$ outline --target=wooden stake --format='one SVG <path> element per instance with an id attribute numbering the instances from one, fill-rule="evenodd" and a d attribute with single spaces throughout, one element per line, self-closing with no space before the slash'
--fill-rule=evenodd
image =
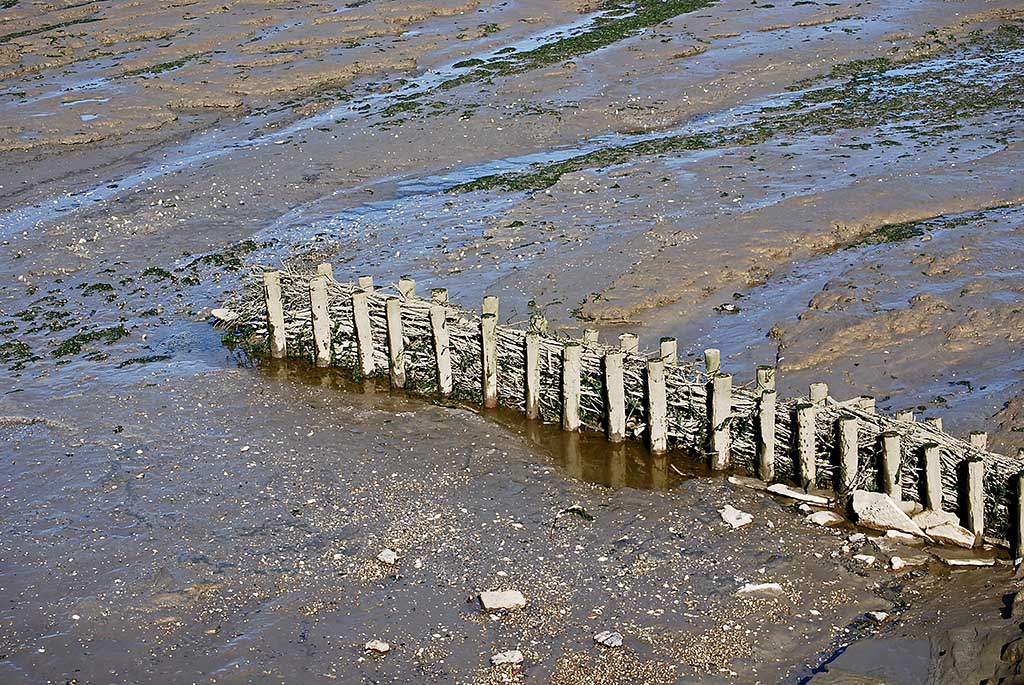
<path id="1" fill-rule="evenodd" d="M 896 502 L 902 501 L 902 487 L 900 481 L 901 464 L 902 460 L 901 443 L 901 438 L 899 433 L 895 431 L 886 431 L 881 434 L 882 446 L 882 458 L 880 472 L 881 490 Z"/>
<path id="2" fill-rule="evenodd" d="M 706 372 L 709 377 L 714 377 L 721 369 L 720 350 L 715 348 L 707 348 L 703 353 Z"/>
<path id="3" fill-rule="evenodd" d="M 1010 478 L 1009 488 L 1012 499 L 1009 506 L 1010 520 L 1009 524 L 1011 540 L 1011 550 L 1014 563 L 1018 566 L 1024 559 L 1024 473 L 1018 473 Z M 1018 456 L 1024 456 L 1020 452 Z"/>
<path id="4" fill-rule="evenodd" d="M 758 389 L 762 391 L 767 390 L 775 390 L 776 384 L 776 372 L 775 368 L 771 366 L 762 365 L 757 367 L 756 372 L 756 381 Z"/>
<path id="5" fill-rule="evenodd" d="M 333 268 L 330 263 L 324 262 L 326 263 L 320 263 L 317 267 L 317 274 L 320 275 L 325 276 L 330 280 L 334 280 Z"/>
<path id="6" fill-rule="evenodd" d="M 876 413 L 876 400 L 873 396 L 865 395 L 861 395 L 859 403 L 860 409 L 865 412 L 873 414 Z"/>
<path id="7" fill-rule="evenodd" d="M 732 376 L 727 374 L 716 373 L 712 380 L 710 424 L 711 424 L 711 461 L 710 466 L 712 470 L 724 470 L 728 468 L 730 463 L 730 447 L 731 437 L 730 433 L 731 411 Z"/>
<path id="8" fill-rule="evenodd" d="M 852 490 L 859 470 L 859 445 L 858 441 L 859 427 L 859 420 L 855 418 L 845 418 L 840 420 L 838 424 L 839 442 L 839 461 L 838 478 L 834 479 L 834 488 L 837 493 L 844 494 Z"/>
<path id="9" fill-rule="evenodd" d="M 802 402 L 797 405 L 797 441 L 798 445 L 797 474 L 797 480 L 805 490 L 814 487 L 816 483 L 816 432 L 815 428 L 816 414 L 816 406 L 808 402 Z"/>
<path id="10" fill-rule="evenodd" d="M 984 512 L 985 496 L 983 483 L 984 479 L 984 462 L 978 457 L 977 459 L 968 459 L 962 462 L 959 475 L 960 481 L 960 491 L 964 499 L 961 503 L 960 510 L 961 523 L 966 529 L 975 534 L 976 544 L 981 543 L 984 532 Z"/>
<path id="11" fill-rule="evenodd" d="M 594 345 L 598 343 L 599 338 L 599 334 L 598 330 L 589 328 L 584 330 L 582 340 L 584 345 Z"/>
<path id="12" fill-rule="evenodd" d="M 311 319 L 315 353 L 315 364 L 319 367 L 329 366 L 331 362 L 332 343 L 331 338 L 331 324 L 328 311 L 327 276 L 321 275 L 309 279 L 309 287 Z"/>
<path id="13" fill-rule="evenodd" d="M 370 293 L 374 292 L 374 281 L 373 276 L 366 275 L 358 277 L 358 287 L 362 290 L 369 294 Z"/>
<path id="14" fill-rule="evenodd" d="M 940 431 L 944 430 L 943 429 L 942 417 L 928 417 L 924 419 L 924 423 L 929 425 Z"/>
<path id="15" fill-rule="evenodd" d="M 416 297 L 416 287 L 415 280 L 409 276 L 402 276 L 399 281 L 397 288 L 400 296 L 404 299 L 410 299 Z"/>
<path id="16" fill-rule="evenodd" d="M 627 353 L 638 353 L 639 349 L 639 336 L 633 333 L 624 333 L 619 336 L 619 345 L 622 350 Z"/>
<path id="17" fill-rule="evenodd" d="M 820 407 L 824 405 L 828 396 L 828 387 L 826 383 L 821 382 L 809 384 L 809 398 L 811 403 L 818 407 Z"/>
<path id="18" fill-rule="evenodd" d="M 667 406 L 664 364 L 663 360 L 649 360 L 647 366 L 647 415 L 649 447 L 652 453 L 659 454 L 667 451 L 668 428 L 667 419 Z"/>
<path id="19" fill-rule="evenodd" d="M 270 343 L 271 358 L 284 358 L 287 353 L 287 346 L 284 319 L 284 312 L 281 295 L 280 272 L 275 270 L 263 272 L 263 278 L 264 292 L 267 310 L 268 330 L 268 335 Z"/>
<path id="20" fill-rule="evenodd" d="M 922 484 L 923 492 L 923 499 L 922 503 L 925 509 L 940 511 L 942 507 L 943 493 L 941 479 L 941 466 L 940 449 L 938 445 L 933 443 L 924 444 L 922 451 L 924 464 Z"/>
<path id="21" fill-rule="evenodd" d="M 368 307 L 367 292 L 358 289 L 351 296 L 351 301 L 361 374 L 365 377 L 371 376 L 375 372 L 374 351 L 370 317 Z"/>
<path id="22" fill-rule="evenodd" d="M 499 298 L 496 296 L 484 296 L 482 304 L 482 314 L 493 314 L 497 319 L 499 312 Z"/>
<path id="23" fill-rule="evenodd" d="M 580 427 L 580 416 L 581 360 L 582 347 L 576 342 L 567 342 L 563 348 L 562 417 L 562 426 L 564 431 L 577 431 Z"/>
<path id="24" fill-rule="evenodd" d="M 676 338 L 672 337 L 662 337 L 660 340 L 660 358 L 667 367 L 673 367 L 677 365 L 678 359 L 678 346 Z"/>
<path id="25" fill-rule="evenodd" d="M 537 419 L 539 415 L 540 382 L 539 333 L 535 331 L 528 331 L 525 336 L 525 414 L 528 419 Z"/>
<path id="26" fill-rule="evenodd" d="M 431 302 L 438 305 L 447 306 L 449 303 L 449 296 L 447 288 L 433 288 L 431 291 Z"/>
<path id="27" fill-rule="evenodd" d="M 972 447 L 973 447 L 980 451 L 987 451 L 987 433 L 983 431 L 972 431 L 969 436 L 969 441 Z"/>
<path id="28" fill-rule="evenodd" d="M 772 389 L 764 389 L 760 394 L 758 409 L 758 428 L 759 432 L 757 474 L 765 482 L 774 482 L 775 474 L 774 464 L 775 456 L 776 432 L 776 391 Z"/>
<path id="29" fill-rule="evenodd" d="M 446 307 L 439 304 L 435 304 L 430 307 L 430 318 L 433 340 L 436 364 L 438 390 L 441 396 L 446 397 L 451 394 L 453 387 L 451 355 L 449 344 L 449 335 L 446 318 Z"/>
<path id="30" fill-rule="evenodd" d="M 497 316 L 496 312 L 483 313 L 480 324 L 482 352 L 482 391 L 484 404 L 486 408 L 498 407 L 497 363 Z M 493 309 L 497 309 L 496 297 Z M 487 304 L 485 299 L 485 309 Z"/>
<path id="31" fill-rule="evenodd" d="M 535 313 L 531 315 L 529 323 L 529 330 L 542 334 L 546 334 L 548 331 L 549 325 L 545 316 L 539 313 Z"/>
<path id="32" fill-rule="evenodd" d="M 901 411 L 896 414 L 895 418 L 900 421 L 913 422 L 915 421 L 915 416 L 913 411 Z"/>
<path id="33" fill-rule="evenodd" d="M 626 421 L 623 365 L 624 361 L 624 352 L 613 350 L 607 352 L 604 358 L 604 366 L 606 397 L 606 431 L 607 439 L 611 442 L 620 442 L 624 440 L 626 435 Z"/>
<path id="34" fill-rule="evenodd" d="M 404 343 L 401 316 L 401 297 L 390 297 L 386 302 L 386 314 L 389 356 L 390 383 L 393 388 L 404 388 L 406 380 L 406 375 L 404 363 Z"/>

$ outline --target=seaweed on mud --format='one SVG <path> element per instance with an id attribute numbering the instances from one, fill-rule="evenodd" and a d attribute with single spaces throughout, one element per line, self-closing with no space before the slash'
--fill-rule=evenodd
<path id="1" fill-rule="evenodd" d="M 181 58 L 177 60 L 161 63 L 124 72 L 121 77 L 128 78 L 147 75 L 156 75 L 179 68 L 191 61 L 204 55 L 206 53 L 195 53 Z"/>
<path id="2" fill-rule="evenodd" d="M 0 361 L 7 363 L 12 363 L 8 370 L 21 370 L 28 363 L 36 359 L 31 350 L 30 346 L 26 343 L 22 341 L 7 341 L 0 344 Z"/>
<path id="3" fill-rule="evenodd" d="M 151 355 L 147 356 L 130 358 L 123 361 L 118 364 L 118 368 L 124 368 L 129 366 L 159 362 L 171 359 L 170 355 Z"/>
<path id="4" fill-rule="evenodd" d="M 70 26 L 100 21 L 101 17 L 86 17 L 53 24 L 52 24 L 3 35 L 0 35 L 0 43 L 8 42 L 17 39 L 68 27 Z"/>
<path id="5" fill-rule="evenodd" d="M 82 331 L 64 341 L 51 352 L 53 357 L 64 357 L 80 353 L 86 345 L 97 342 L 109 345 L 129 335 L 129 331 L 122 324 L 111 327 Z"/>

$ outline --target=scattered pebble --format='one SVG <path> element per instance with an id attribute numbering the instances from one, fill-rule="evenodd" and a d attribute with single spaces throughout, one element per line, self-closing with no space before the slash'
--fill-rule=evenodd
<path id="1" fill-rule="evenodd" d="M 502 591 L 485 591 L 480 594 L 479 600 L 483 609 L 487 611 L 502 610 L 509 610 L 523 608 L 526 604 L 526 600 L 522 593 L 516 590 L 504 590 Z"/>
<path id="2" fill-rule="evenodd" d="M 720 515 L 725 522 L 729 524 L 735 529 L 745 526 L 753 522 L 754 516 L 750 514 L 737 509 L 727 504 L 723 509 L 719 510 Z"/>
<path id="3" fill-rule="evenodd" d="M 394 565 L 398 562 L 398 557 L 397 553 L 389 548 L 386 548 L 377 555 L 377 560 L 386 565 Z"/>
<path id="4" fill-rule="evenodd" d="M 623 642 L 623 637 L 620 632 L 606 631 L 602 631 L 594 635 L 594 641 L 604 646 L 612 648 L 620 647 Z"/>
<path id="5" fill-rule="evenodd" d="M 373 652 L 379 654 L 387 654 L 391 648 L 389 643 L 378 639 L 374 639 L 367 642 L 364 647 L 366 651 Z"/>
<path id="6" fill-rule="evenodd" d="M 520 650 L 510 650 L 493 655 L 490 659 L 491 666 L 499 666 L 509 664 L 516 665 L 522 663 L 525 658 Z"/>

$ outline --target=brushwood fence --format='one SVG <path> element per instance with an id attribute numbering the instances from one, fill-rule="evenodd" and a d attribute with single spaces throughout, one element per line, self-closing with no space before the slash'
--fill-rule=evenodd
<path id="1" fill-rule="evenodd" d="M 526 327 L 498 326 L 498 298 L 486 296 L 479 314 L 452 305 L 444 288 L 433 288 L 429 298 L 417 296 L 415 281 L 404 277 L 396 284 L 378 288 L 367 275 L 352 283 L 335 281 L 330 264 L 323 264 L 314 272 L 259 270 L 232 304 L 230 327 L 276 357 L 301 356 L 320 366 L 342 366 L 358 377 L 387 376 L 392 387 L 494 407 L 501 405 L 522 411 L 527 418 L 560 423 L 564 430 L 602 430 L 610 441 L 644 439 L 654 454 L 680 448 L 705 459 L 714 470 L 744 470 L 768 482 L 790 481 L 805 489 L 831 489 L 839 499 L 856 488 L 885 492 L 895 499 L 919 502 L 925 509 L 956 509 L 962 524 L 980 540 L 1011 546 L 1015 560 L 1024 557 L 1022 496 L 1024 458 L 1013 459 L 987 450 L 985 433 L 975 432 L 965 441 L 943 431 L 940 419 L 918 421 L 908 412 L 889 417 L 877 412 L 870 396 L 840 402 L 830 397 L 825 383 L 811 384 L 807 398 L 778 398 L 775 389 L 775 369 L 759 366 L 754 379 L 742 386 L 722 370 L 718 350 L 707 349 L 701 362 L 680 362 L 674 338 L 661 338 L 657 353 L 642 354 L 636 334 L 623 334 L 615 346 L 599 343 L 596 331 L 585 331 L 582 340 L 553 335 L 543 317 L 535 314 Z"/>

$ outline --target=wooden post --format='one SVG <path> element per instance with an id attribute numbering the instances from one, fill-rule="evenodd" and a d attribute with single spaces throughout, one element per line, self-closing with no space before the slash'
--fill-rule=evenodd
<path id="1" fill-rule="evenodd" d="M 496 296 L 484 296 L 482 303 L 482 314 L 493 314 L 497 320 L 499 312 L 499 298 Z"/>
<path id="2" fill-rule="evenodd" d="M 923 470 L 922 487 L 923 492 L 922 503 L 925 509 L 940 511 L 942 507 L 943 493 L 941 479 L 941 462 L 939 445 L 932 443 L 923 445 L 922 451 L 924 466 Z"/>
<path id="3" fill-rule="evenodd" d="M 633 333 L 624 333 L 619 336 L 619 345 L 622 350 L 627 353 L 638 353 L 639 349 L 639 336 Z"/>
<path id="4" fill-rule="evenodd" d="M 625 439 L 626 431 L 626 421 L 623 365 L 624 355 L 623 351 L 611 350 L 605 354 L 604 361 L 605 386 L 606 390 L 606 431 L 607 439 L 611 442 L 620 442 Z"/>
<path id="5" fill-rule="evenodd" d="M 415 280 L 409 276 L 402 276 L 399 280 L 397 288 L 400 296 L 404 299 L 410 299 L 416 296 L 416 287 Z"/>
<path id="6" fill-rule="evenodd" d="M 660 360 L 649 360 L 647 366 L 647 422 L 649 446 L 652 453 L 659 454 L 667 451 L 667 406 L 664 361 Z"/>
<path id="7" fill-rule="evenodd" d="M 896 502 L 902 501 L 902 487 L 900 481 L 902 455 L 901 448 L 901 438 L 899 433 L 895 431 L 886 431 L 881 434 L 882 446 L 882 458 L 880 472 L 881 490 Z"/>
<path id="8" fill-rule="evenodd" d="M 327 282 L 327 276 L 321 275 L 309 279 L 310 307 L 316 366 L 321 367 L 329 366 L 331 362 L 332 343 L 331 336 L 331 324 L 328 311 Z"/>
<path id="9" fill-rule="evenodd" d="M 386 302 L 386 314 L 389 356 L 390 383 L 393 388 L 404 388 L 406 380 L 406 375 L 404 363 L 404 343 L 401 316 L 401 297 L 389 297 Z"/>
<path id="10" fill-rule="evenodd" d="M 963 527 L 975 534 L 976 544 L 981 543 L 984 532 L 984 509 L 985 497 L 983 481 L 984 477 L 984 462 L 979 458 L 970 458 L 961 463 L 960 476 L 960 490 L 963 500 L 960 504 L 960 516 Z"/>
<path id="11" fill-rule="evenodd" d="M 439 304 L 435 304 L 430 307 L 430 318 L 435 355 L 438 389 L 441 396 L 446 397 L 451 394 L 453 388 L 451 354 L 449 344 L 449 335 L 446 318 L 446 307 Z"/>
<path id="12" fill-rule="evenodd" d="M 815 405 L 816 408 L 824 405 L 828 396 L 828 387 L 826 383 L 820 382 L 810 384 L 809 389 L 809 397 L 811 404 Z"/>
<path id="13" fill-rule="evenodd" d="M 774 464 L 775 456 L 776 434 L 776 408 L 777 398 L 775 390 L 775 369 L 770 366 L 759 366 L 756 370 L 757 389 L 759 398 L 758 405 L 758 445 L 757 474 L 764 482 L 773 482 L 775 474 Z"/>
<path id="14" fill-rule="evenodd" d="M 449 303 L 449 296 L 447 288 L 433 288 L 431 291 L 431 302 L 438 305 L 447 306 Z"/>
<path id="15" fill-rule="evenodd" d="M 798 483 L 806 490 L 816 485 L 816 409 L 814 405 L 808 402 L 802 402 L 797 405 L 797 467 L 796 471 Z"/>
<path id="16" fill-rule="evenodd" d="M 915 416 L 913 411 L 905 411 L 897 412 L 895 418 L 900 421 L 913 422 L 915 421 Z"/>
<path id="17" fill-rule="evenodd" d="M 325 276 L 330 280 L 334 280 L 333 269 L 332 265 L 326 262 L 324 263 L 320 263 L 317 267 L 317 274 L 320 275 Z"/>
<path id="18" fill-rule="evenodd" d="M 873 414 L 876 413 L 876 400 L 873 396 L 863 395 L 859 399 L 859 406 L 862 411 Z"/>
<path id="19" fill-rule="evenodd" d="M 368 294 L 374 292 L 374 281 L 373 276 L 369 275 L 365 275 L 358 277 L 357 285 L 360 289 L 364 291 Z"/>
<path id="20" fill-rule="evenodd" d="M 599 338 L 599 334 L 598 330 L 588 328 L 583 330 L 583 335 L 582 339 L 584 345 L 594 345 L 598 343 Z"/>
<path id="21" fill-rule="evenodd" d="M 371 376 L 375 370 L 373 342 L 368 306 L 367 293 L 361 290 L 356 290 L 351 296 L 351 300 L 360 366 L 360 370 L 363 376 Z"/>
<path id="22" fill-rule="evenodd" d="M 703 354 L 706 371 L 706 374 L 711 378 L 721 370 L 720 350 L 715 348 L 709 348 L 704 350 Z"/>
<path id="23" fill-rule="evenodd" d="M 535 331 L 528 331 L 525 336 L 525 388 L 524 392 L 525 400 L 525 414 L 528 419 L 537 419 L 539 415 L 540 382 L 539 333 Z"/>
<path id="24" fill-rule="evenodd" d="M 480 324 L 482 357 L 482 390 L 484 406 L 488 408 L 498 407 L 497 364 L 497 316 L 496 312 L 483 313 Z M 493 308 L 497 308 L 496 301 Z"/>
<path id="25" fill-rule="evenodd" d="M 834 479 L 834 488 L 837 493 L 844 494 L 852 490 L 859 470 L 859 420 L 855 418 L 845 418 L 840 420 L 838 424 L 839 444 L 839 461 L 838 478 Z"/>
<path id="26" fill-rule="evenodd" d="M 983 431 L 972 431 L 969 435 L 969 441 L 972 447 L 973 447 L 980 451 L 987 451 L 987 433 Z"/>
<path id="27" fill-rule="evenodd" d="M 929 425 L 940 431 L 944 430 L 943 429 L 942 417 L 928 417 L 924 419 L 924 423 Z"/>
<path id="28" fill-rule="evenodd" d="M 547 319 L 542 313 L 535 313 L 531 315 L 529 322 L 529 330 L 541 334 L 546 334 L 549 328 Z"/>
<path id="29" fill-rule="evenodd" d="M 570 341 L 563 348 L 562 399 L 562 426 L 564 431 L 577 431 L 580 426 L 580 420 L 581 358 L 582 349 L 579 343 Z"/>
<path id="30" fill-rule="evenodd" d="M 715 470 L 724 470 L 728 468 L 730 463 L 730 441 L 732 375 L 716 373 L 712 379 L 711 388 L 710 414 L 711 434 L 711 452 L 710 469 Z"/>
<path id="31" fill-rule="evenodd" d="M 676 366 L 678 358 L 678 346 L 676 338 L 672 337 L 662 337 L 660 340 L 660 357 L 663 362 L 668 367 Z"/>
<path id="32" fill-rule="evenodd" d="M 284 358 L 287 353 L 287 346 L 284 319 L 284 313 L 281 294 L 280 271 L 263 271 L 263 278 L 264 292 L 266 304 L 271 358 Z"/>
<path id="33" fill-rule="evenodd" d="M 1009 488 L 1011 499 L 1008 507 L 1010 516 L 1009 527 L 1012 557 L 1015 565 L 1019 565 L 1024 559 L 1024 473 L 1018 473 L 1010 478 Z M 1022 449 L 1018 456 L 1024 456 Z"/>

